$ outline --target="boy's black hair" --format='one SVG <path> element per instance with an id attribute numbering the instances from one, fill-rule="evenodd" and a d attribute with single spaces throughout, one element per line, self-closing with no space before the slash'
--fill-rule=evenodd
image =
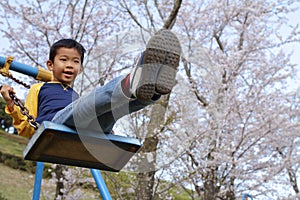
<path id="1" fill-rule="evenodd" d="M 62 48 L 60 47 L 69 48 L 75 48 L 81 56 L 81 64 L 83 64 L 84 56 L 84 54 L 86 51 L 82 45 L 76 41 L 72 39 L 61 39 L 53 44 L 50 49 L 49 58 L 53 63 L 54 61 L 54 57 L 55 57 L 57 53 L 57 49 Z"/>

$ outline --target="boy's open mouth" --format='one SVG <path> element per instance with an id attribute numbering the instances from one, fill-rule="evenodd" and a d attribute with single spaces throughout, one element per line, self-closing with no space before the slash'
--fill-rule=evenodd
<path id="1" fill-rule="evenodd" d="M 74 73 L 70 71 L 65 71 L 64 74 L 66 77 L 70 77 L 73 76 Z"/>

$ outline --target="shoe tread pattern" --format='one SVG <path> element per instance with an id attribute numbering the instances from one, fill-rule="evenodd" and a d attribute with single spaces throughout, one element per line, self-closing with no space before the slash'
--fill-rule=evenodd
<path id="1" fill-rule="evenodd" d="M 137 91 L 138 98 L 144 100 L 148 100 L 152 98 L 154 93 L 162 94 L 162 95 L 170 93 L 172 89 L 175 84 L 175 78 L 180 58 L 181 51 L 181 47 L 178 39 L 175 34 L 168 30 L 160 30 L 155 36 L 151 38 L 146 47 L 146 50 L 144 54 L 143 69 L 140 86 Z"/>

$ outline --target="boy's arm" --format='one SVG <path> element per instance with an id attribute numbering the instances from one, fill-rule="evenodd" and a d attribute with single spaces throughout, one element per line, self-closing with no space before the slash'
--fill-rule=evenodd
<path id="1" fill-rule="evenodd" d="M 17 130 L 19 135 L 30 138 L 34 133 L 35 129 L 28 123 L 27 118 L 27 117 L 22 114 L 20 110 L 20 108 L 15 105 L 14 104 L 13 111 L 10 111 L 8 107 L 9 106 L 6 106 L 5 111 L 8 115 L 9 113 L 13 119 L 13 125 Z"/>
<path id="2" fill-rule="evenodd" d="M 14 104 L 12 108 L 7 104 L 6 109 L 5 107 L 5 112 L 11 115 L 13 119 L 13 125 L 17 130 L 19 135 L 30 138 L 34 133 L 35 129 L 29 124 L 27 120 L 27 116 L 25 116 L 21 113 L 20 108 L 15 105 Z M 32 86 L 29 91 L 25 102 L 25 107 L 29 110 L 29 114 L 36 118 L 37 116 L 38 93 L 40 88 L 40 84 L 35 84 L 37 85 L 32 85 Z"/>

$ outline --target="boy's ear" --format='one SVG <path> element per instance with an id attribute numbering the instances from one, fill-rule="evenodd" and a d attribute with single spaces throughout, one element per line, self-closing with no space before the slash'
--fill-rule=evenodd
<path id="1" fill-rule="evenodd" d="M 79 70 L 79 74 L 83 72 L 84 70 L 84 66 L 83 68 L 82 64 Z"/>
<path id="2" fill-rule="evenodd" d="M 49 59 L 46 63 L 48 70 L 52 71 L 53 69 L 53 62 L 50 60 Z"/>

